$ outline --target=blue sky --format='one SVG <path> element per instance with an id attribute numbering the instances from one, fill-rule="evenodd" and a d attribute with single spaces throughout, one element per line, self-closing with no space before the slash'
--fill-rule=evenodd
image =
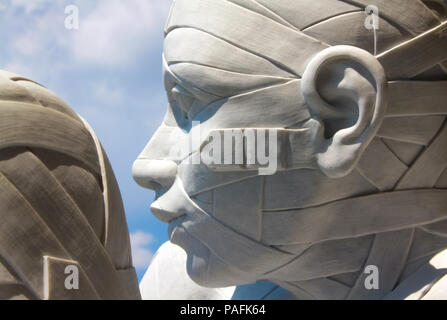
<path id="1" fill-rule="evenodd" d="M 42 84 L 57 94 L 90 123 L 96 132 L 109 156 L 120 186 L 132 240 L 134 261 L 140 280 L 150 261 L 152 254 L 167 238 L 167 226 L 154 218 L 148 210 L 155 194 L 137 186 L 131 177 L 131 165 L 163 119 L 167 101 L 162 84 L 161 71 L 161 59 L 163 40 L 163 28 L 168 14 L 171 0 L 0 0 L 0 68 L 25 76 Z M 79 10 L 79 30 L 67 30 L 64 23 L 66 18 L 65 7 L 74 4 Z"/>

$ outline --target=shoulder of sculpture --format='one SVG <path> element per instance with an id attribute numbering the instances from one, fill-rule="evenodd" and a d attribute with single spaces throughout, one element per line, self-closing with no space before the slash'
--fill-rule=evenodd
<path id="1" fill-rule="evenodd" d="M 262 282 L 234 287 L 220 288 L 207 288 L 199 286 L 191 280 L 186 271 L 187 256 L 183 249 L 169 242 L 165 242 L 155 254 L 151 263 L 140 284 L 140 291 L 144 300 L 231 300 L 290 299 L 291 295 L 285 290 L 270 282 Z"/>
<path id="2" fill-rule="evenodd" d="M 192 281 L 187 274 L 186 269 L 186 264 L 187 258 L 185 252 L 179 247 L 169 242 L 165 242 L 158 250 L 155 254 L 143 278 L 140 283 L 140 290 L 143 300 L 216 300 L 220 299 L 225 300 L 231 297 L 232 288 L 220 289 L 213 289 L 201 287 Z"/>
<path id="3" fill-rule="evenodd" d="M 436 255 L 433 259 L 430 260 L 430 265 L 436 270 L 439 275 L 434 281 L 427 286 L 426 290 L 423 295 L 422 300 L 447 300 L 447 250 L 445 250 L 440 253 Z"/>
<path id="4" fill-rule="evenodd" d="M 422 265 L 397 286 L 385 299 L 392 300 L 443 300 L 447 299 L 447 250 L 444 250 L 434 256 L 427 262 Z"/>

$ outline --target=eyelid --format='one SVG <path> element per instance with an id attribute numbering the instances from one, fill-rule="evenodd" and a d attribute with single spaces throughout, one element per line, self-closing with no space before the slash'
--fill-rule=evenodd
<path id="1" fill-rule="evenodd" d="M 196 99 L 195 97 L 181 86 L 179 85 L 175 85 L 171 91 L 172 98 L 176 101 L 179 107 L 187 114 L 188 114 L 192 106 Z"/>
<path id="2" fill-rule="evenodd" d="M 163 69 L 165 85 L 166 90 L 170 93 L 172 89 L 172 87 L 178 84 L 182 84 L 182 88 L 187 88 L 187 91 L 191 93 L 195 97 L 205 102 L 210 103 L 217 100 L 223 98 L 207 92 L 200 89 L 201 88 L 189 87 L 187 84 L 183 85 L 184 82 L 173 73 L 168 64 L 164 55 L 163 56 Z"/>
<path id="3" fill-rule="evenodd" d="M 201 113 L 204 109 L 205 110 L 209 103 L 207 103 L 198 99 L 196 99 L 192 105 L 189 111 L 188 116 L 190 119 L 194 119 L 194 117 Z"/>

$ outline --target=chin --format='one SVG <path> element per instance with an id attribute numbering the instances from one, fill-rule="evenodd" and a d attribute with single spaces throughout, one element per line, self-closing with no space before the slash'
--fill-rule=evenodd
<path id="1" fill-rule="evenodd" d="M 171 242 L 183 248 L 187 255 L 186 269 L 189 276 L 194 282 L 203 287 L 212 288 L 217 288 L 235 286 L 256 282 L 248 275 L 227 264 L 213 253 L 206 245 L 191 235 L 182 227 L 178 227 L 171 235 Z"/>
<path id="2" fill-rule="evenodd" d="M 187 254 L 187 264 L 186 266 L 188 275 L 194 282 L 203 287 L 212 288 L 218 288 L 242 285 L 243 284 L 247 283 L 247 279 L 239 273 L 225 264 L 217 257 L 210 252 L 206 260 L 193 254 Z"/>

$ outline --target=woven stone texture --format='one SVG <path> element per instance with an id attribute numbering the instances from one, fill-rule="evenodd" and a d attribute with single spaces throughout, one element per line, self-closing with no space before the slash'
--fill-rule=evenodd
<path id="1" fill-rule="evenodd" d="M 111 166 L 93 131 L 66 103 L 41 85 L 17 75 L 0 70 L 0 221 L 0 299 L 138 299 L 139 293 L 135 270 L 132 265 L 129 236 L 120 193 Z M 79 290 L 69 290 L 65 287 L 66 267 L 75 265 L 78 269 Z"/>

